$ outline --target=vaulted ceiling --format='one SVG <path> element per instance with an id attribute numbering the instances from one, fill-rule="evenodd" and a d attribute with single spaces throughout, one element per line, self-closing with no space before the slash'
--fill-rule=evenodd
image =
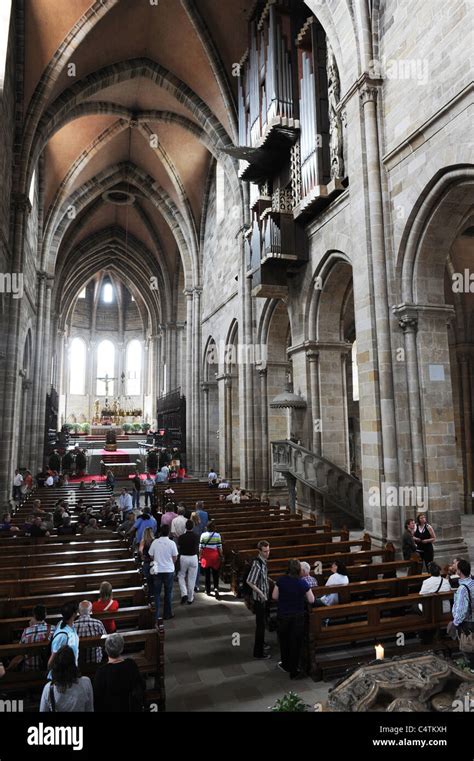
<path id="1" fill-rule="evenodd" d="M 88 257 L 101 256 L 113 260 L 117 249 L 116 266 L 128 277 L 126 258 L 143 256 L 143 274 L 149 277 L 161 273 L 162 300 L 168 284 L 177 282 L 180 267 L 186 287 L 200 283 L 199 244 L 209 176 L 216 158 L 222 160 L 234 193 L 239 194 L 234 164 L 221 150 L 236 141 L 236 79 L 232 75 L 232 64 L 239 61 L 248 41 L 246 18 L 253 0 L 156 0 L 46 0 L 25 3 L 25 37 L 23 103 L 24 125 L 21 164 L 22 191 L 27 192 L 37 161 L 41 159 L 44 199 L 42 268 L 56 274 L 66 273 L 75 287 L 82 287 L 77 271 L 91 277 Z M 122 190 L 124 203 L 112 202 L 106 191 Z"/>

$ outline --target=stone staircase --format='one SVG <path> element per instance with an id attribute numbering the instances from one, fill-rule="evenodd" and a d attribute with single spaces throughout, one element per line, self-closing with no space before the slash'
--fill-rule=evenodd
<path id="1" fill-rule="evenodd" d="M 352 524 L 351 527 L 363 527 L 363 506 L 362 483 L 335 464 L 319 455 L 293 442 L 284 440 L 272 442 L 273 466 L 274 475 L 283 476 L 287 481 L 290 494 L 290 503 L 296 487 L 296 481 L 300 482 L 316 492 L 323 498 L 325 515 L 336 518 L 336 523 L 346 522 Z"/>

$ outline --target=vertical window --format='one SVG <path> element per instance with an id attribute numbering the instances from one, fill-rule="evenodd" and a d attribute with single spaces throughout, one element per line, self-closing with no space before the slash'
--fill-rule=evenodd
<path id="1" fill-rule="evenodd" d="M 103 286 L 102 293 L 102 299 L 104 303 L 112 303 L 113 301 L 113 289 L 111 283 L 107 283 Z"/>
<path id="2" fill-rule="evenodd" d="M 216 166 L 216 223 L 219 224 L 223 222 L 225 215 L 225 176 L 224 169 L 221 163 L 217 161 Z"/>
<path id="3" fill-rule="evenodd" d="M 126 367 L 127 389 L 127 396 L 136 396 L 140 394 L 141 388 L 142 353 L 142 348 L 140 342 L 135 339 L 128 343 L 126 355 Z"/>
<path id="4" fill-rule="evenodd" d="M 70 394 L 85 395 L 86 358 L 86 347 L 83 339 L 76 337 L 71 343 L 69 355 L 70 383 Z"/>
<path id="5" fill-rule="evenodd" d="M 357 353 L 357 344 L 354 340 L 352 347 L 352 391 L 353 401 L 359 401 L 359 380 L 358 376 Z"/>
<path id="6" fill-rule="evenodd" d="M 34 203 L 35 190 L 36 182 L 36 170 L 34 170 L 31 180 L 29 191 L 29 200 L 31 204 L 32 207 Z"/>
<path id="7" fill-rule="evenodd" d="M 99 345 L 97 351 L 97 383 L 96 392 L 98 396 L 110 396 L 114 394 L 115 382 L 114 384 L 115 358 L 115 348 L 112 342 L 108 340 L 104 340 Z M 108 389 L 106 386 L 105 378 L 107 375 L 109 379 L 114 379 L 108 381 Z"/>
<path id="8" fill-rule="evenodd" d="M 85 299 L 86 297 L 86 287 L 84 287 L 79 294 L 78 298 L 81 299 Z"/>

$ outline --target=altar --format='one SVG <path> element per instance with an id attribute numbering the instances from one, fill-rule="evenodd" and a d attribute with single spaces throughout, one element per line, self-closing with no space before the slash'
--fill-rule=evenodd
<path id="1" fill-rule="evenodd" d="M 91 425 L 91 435 L 96 435 L 101 439 L 105 439 L 107 433 L 111 431 L 115 432 L 117 436 L 123 435 L 123 431 L 121 427 L 116 425 L 103 425 L 97 424 L 99 425 Z"/>

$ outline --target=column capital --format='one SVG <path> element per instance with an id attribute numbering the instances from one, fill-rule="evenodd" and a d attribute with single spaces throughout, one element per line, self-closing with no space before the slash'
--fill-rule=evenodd
<path id="1" fill-rule="evenodd" d="M 383 80 L 379 78 L 372 78 L 367 71 L 362 76 L 358 81 L 357 86 L 362 105 L 365 105 L 370 102 L 374 102 L 377 100 L 379 88 L 383 85 Z"/>
<path id="2" fill-rule="evenodd" d="M 192 290 L 193 294 L 199 295 L 200 296 L 202 294 L 203 290 L 203 286 L 194 286 Z"/>
<path id="3" fill-rule="evenodd" d="M 323 351 L 339 351 L 343 354 L 348 353 L 352 351 L 352 343 L 348 341 L 305 341 L 300 344 L 292 346 L 287 349 L 287 355 L 289 358 L 294 354 L 301 352 L 305 352 L 307 356 L 315 354 L 318 355 Z"/>
<path id="4" fill-rule="evenodd" d="M 191 300 L 193 296 L 193 290 L 191 289 L 184 289 L 183 292 L 184 296 L 185 294 L 186 299 Z"/>
<path id="5" fill-rule="evenodd" d="M 453 305 L 431 304 L 416 304 L 403 302 L 403 303 L 392 307 L 392 312 L 398 317 L 399 321 L 401 316 L 407 315 L 411 319 L 421 320 L 419 319 L 425 316 L 432 318 L 437 318 L 439 317 L 449 325 L 455 317 L 455 311 Z"/>
<path id="6" fill-rule="evenodd" d="M 268 368 L 265 366 L 266 367 L 262 366 L 261 367 L 257 367 L 257 371 L 261 378 L 265 378 L 267 376 L 268 372 Z"/>

